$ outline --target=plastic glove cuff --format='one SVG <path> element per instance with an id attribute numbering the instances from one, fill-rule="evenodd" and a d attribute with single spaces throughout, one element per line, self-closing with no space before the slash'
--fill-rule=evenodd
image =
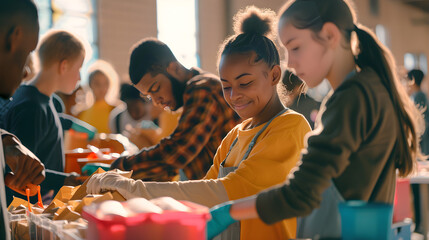
<path id="1" fill-rule="evenodd" d="M 214 209 L 213 208 L 212 214 L 215 214 L 217 218 L 218 217 L 221 217 L 222 221 L 228 225 L 229 225 L 238 221 L 236 220 L 231 217 L 230 210 L 232 203 L 230 202 L 226 202 L 228 203 L 223 204 L 218 207 Z"/>

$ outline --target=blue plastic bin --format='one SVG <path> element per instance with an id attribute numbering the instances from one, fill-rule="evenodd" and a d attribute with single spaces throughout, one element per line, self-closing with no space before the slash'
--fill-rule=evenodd
<path id="1" fill-rule="evenodd" d="M 389 240 L 390 238 L 392 222 L 393 206 L 388 204 L 380 203 L 370 203 L 363 201 L 346 201 L 348 202 L 338 204 L 341 217 L 342 240 L 357 240 L 361 239 L 370 240 Z"/>

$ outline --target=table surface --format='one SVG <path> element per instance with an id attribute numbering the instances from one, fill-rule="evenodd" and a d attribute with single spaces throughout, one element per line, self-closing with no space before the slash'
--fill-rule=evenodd
<path id="1" fill-rule="evenodd" d="M 418 169 L 417 173 L 409 177 L 410 179 L 410 184 L 429 184 L 429 162 L 427 161 L 423 162 L 418 162 Z"/>

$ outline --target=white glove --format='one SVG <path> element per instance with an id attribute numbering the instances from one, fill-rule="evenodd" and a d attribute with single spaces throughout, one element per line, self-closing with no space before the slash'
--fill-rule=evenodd
<path id="1" fill-rule="evenodd" d="M 87 184 L 87 194 L 98 194 L 104 191 L 111 190 L 117 190 L 124 198 L 129 199 L 138 196 L 132 194 L 134 187 L 136 181 L 132 179 L 124 177 L 119 174 L 115 172 L 104 172 L 106 173 L 95 174 L 90 178 Z"/>
<path id="2" fill-rule="evenodd" d="M 135 180 L 122 176 L 114 172 L 111 171 L 99 174 L 94 174 L 89 180 L 87 184 L 87 194 L 96 194 L 106 190 L 116 190 L 127 200 L 137 197 L 149 199 L 168 196 L 178 200 L 188 200 L 203 205 L 211 207 L 215 205 L 229 200 L 227 193 L 223 185 L 223 183 L 215 179 L 209 180 L 200 180 L 172 182 L 144 182 L 140 180 Z"/>

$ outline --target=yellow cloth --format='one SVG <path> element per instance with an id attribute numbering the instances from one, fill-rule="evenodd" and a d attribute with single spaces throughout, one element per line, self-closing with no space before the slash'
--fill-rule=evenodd
<path id="1" fill-rule="evenodd" d="M 220 179 L 225 188 L 230 200 L 234 200 L 253 195 L 274 185 L 279 184 L 285 181 L 289 173 L 299 160 L 301 149 L 304 149 L 304 137 L 311 130 L 309 125 L 303 116 L 291 110 L 289 110 L 273 120 L 266 130 L 260 135 L 255 144 L 247 159 L 242 161 L 237 170 Z M 244 130 L 252 120 L 248 119 L 233 129 L 223 140 L 214 158 L 213 164 L 204 179 L 213 179 L 217 178 L 219 170 L 219 166 L 225 158 L 234 139 L 238 136 L 238 141 L 231 151 L 225 163 L 225 167 L 237 166 L 247 150 L 250 142 L 263 125 L 248 130 Z M 241 239 L 286 239 L 295 238 L 296 234 L 296 218 L 291 218 L 272 225 L 267 225 L 258 219 L 247 220 L 241 221 Z"/>
<path id="2" fill-rule="evenodd" d="M 99 101 L 94 103 L 94 105 L 90 108 L 80 113 L 78 116 L 79 119 L 86 122 L 91 125 L 95 127 L 99 133 L 110 133 L 110 130 L 108 125 L 109 117 L 110 112 L 114 109 L 114 106 L 109 105 L 106 101 Z"/>

